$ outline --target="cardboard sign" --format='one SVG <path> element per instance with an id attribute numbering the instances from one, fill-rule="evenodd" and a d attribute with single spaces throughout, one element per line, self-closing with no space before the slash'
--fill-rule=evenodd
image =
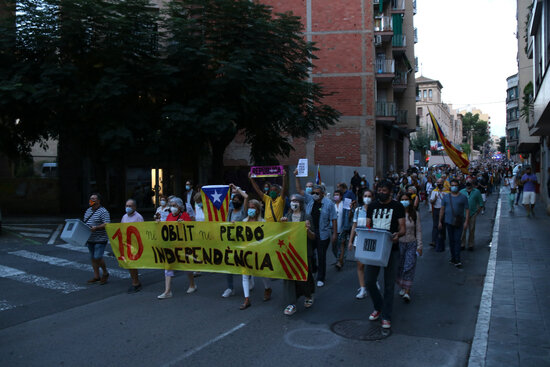
<path id="1" fill-rule="evenodd" d="M 255 166 L 251 167 L 251 177 L 255 178 L 268 177 L 274 177 L 283 176 L 284 167 L 281 165 L 278 166 Z"/>

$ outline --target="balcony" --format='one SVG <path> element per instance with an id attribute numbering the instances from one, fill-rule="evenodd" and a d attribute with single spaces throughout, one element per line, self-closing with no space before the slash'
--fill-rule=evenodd
<path id="1" fill-rule="evenodd" d="M 395 122 L 397 117 L 397 108 L 396 103 L 392 102 L 380 102 L 376 101 L 376 122 L 386 123 L 392 126 Z"/>
<path id="2" fill-rule="evenodd" d="M 415 73 L 419 72 L 419 66 L 418 68 L 419 62 L 418 57 L 415 57 L 415 62 L 414 67 Z"/>
<path id="3" fill-rule="evenodd" d="M 408 125 L 408 119 L 407 121 L 408 111 L 406 110 L 397 110 L 396 121 L 397 125 Z"/>
<path id="4" fill-rule="evenodd" d="M 416 15 L 417 13 L 417 7 L 416 0 L 413 0 L 413 15 Z"/>
<path id="5" fill-rule="evenodd" d="M 414 42 L 415 44 L 418 43 L 418 31 L 416 27 L 414 29 Z"/>
<path id="6" fill-rule="evenodd" d="M 405 52 L 406 50 L 406 35 L 400 34 L 394 34 L 392 38 L 392 52 L 395 54 L 400 54 Z"/>
<path id="7" fill-rule="evenodd" d="M 392 81 L 395 76 L 395 60 L 391 59 L 376 59 L 375 64 L 375 69 L 376 79 L 379 81 Z"/>
<path id="8" fill-rule="evenodd" d="M 395 76 L 392 82 L 393 88 L 395 93 L 401 93 L 405 91 L 407 87 L 408 82 L 407 79 L 407 73 L 398 71 Z"/>
<path id="9" fill-rule="evenodd" d="M 405 0 L 392 0 L 392 8 L 391 6 L 392 13 L 404 13 L 405 11 Z"/>

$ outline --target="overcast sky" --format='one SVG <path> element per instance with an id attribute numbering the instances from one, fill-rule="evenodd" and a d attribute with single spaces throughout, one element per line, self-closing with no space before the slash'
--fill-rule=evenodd
<path id="1" fill-rule="evenodd" d="M 417 0 L 417 13 L 414 18 L 414 24 L 418 29 L 418 42 L 415 46 L 415 53 L 419 60 L 419 71 L 415 77 L 422 75 L 428 78 L 439 80 L 443 86 L 442 97 L 444 103 L 452 104 L 455 109 L 477 108 L 490 115 L 493 135 L 504 136 L 506 123 L 506 78 L 517 73 L 517 40 L 515 34 L 517 26 L 516 15 L 516 0 Z"/>

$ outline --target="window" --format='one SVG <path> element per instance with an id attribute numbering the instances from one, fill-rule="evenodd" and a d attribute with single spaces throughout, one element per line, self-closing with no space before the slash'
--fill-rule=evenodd
<path id="1" fill-rule="evenodd" d="M 427 92 L 425 89 L 423 92 L 423 99 L 426 100 L 427 96 Z"/>
<path id="2" fill-rule="evenodd" d="M 433 89 L 429 89 L 428 92 L 428 96 L 429 100 L 432 100 L 433 95 L 432 90 Z"/>

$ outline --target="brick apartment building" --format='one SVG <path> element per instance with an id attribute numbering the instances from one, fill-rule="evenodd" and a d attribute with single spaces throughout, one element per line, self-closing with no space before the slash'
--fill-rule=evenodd
<path id="1" fill-rule="evenodd" d="M 323 85 L 327 92 L 334 92 L 325 101 L 341 112 L 342 116 L 336 125 L 329 129 L 305 139 L 298 139 L 293 142 L 295 150 L 288 158 L 282 158 L 280 163 L 288 166 L 292 169 L 300 158 L 308 158 L 311 176 L 315 167 L 320 164 L 323 180 L 329 189 L 335 186 L 337 181 L 349 181 L 355 168 L 371 181 L 375 174 L 408 167 L 409 133 L 416 129 L 415 105 L 416 101 L 414 70 L 414 44 L 416 40 L 416 31 L 413 26 L 413 16 L 416 12 L 416 0 L 263 0 L 279 12 L 291 11 L 302 18 L 307 40 L 315 42 L 319 50 L 311 76 L 313 81 Z M 225 166 L 246 166 L 250 164 L 248 150 L 243 138 L 238 138 L 225 150 Z"/>

